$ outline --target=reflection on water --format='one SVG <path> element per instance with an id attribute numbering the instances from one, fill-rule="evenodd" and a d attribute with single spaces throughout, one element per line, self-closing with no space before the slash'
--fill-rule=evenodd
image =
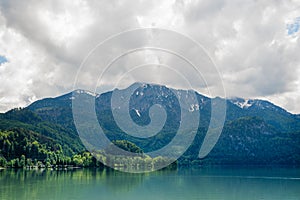
<path id="1" fill-rule="evenodd" d="M 17 199 L 103 199 L 107 200 L 112 199 L 170 199 L 174 200 L 179 199 L 231 199 L 300 199 L 300 173 L 299 168 L 240 168 L 224 167 L 222 168 L 211 168 L 191 169 L 167 170 L 141 174 L 135 174 L 125 173 L 107 169 L 103 170 L 97 169 L 79 169 L 71 171 L 54 171 L 24 170 L 0 170 L 0 200 Z"/>

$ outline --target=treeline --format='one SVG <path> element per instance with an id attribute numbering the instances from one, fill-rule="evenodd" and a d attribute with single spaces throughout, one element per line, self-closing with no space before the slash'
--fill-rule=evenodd
<path id="1" fill-rule="evenodd" d="M 107 166 L 113 167 L 115 169 L 119 169 L 124 170 L 129 172 L 134 171 L 134 172 L 141 171 L 154 171 L 158 169 L 177 169 L 178 164 L 177 161 L 160 156 L 158 156 L 153 158 L 149 156 L 145 155 L 130 156 L 122 155 L 123 156 L 107 154 L 102 152 L 101 153 L 97 152 L 99 153 L 95 153 L 97 160 L 101 161 L 101 163 L 103 163 Z"/>
<path id="2" fill-rule="evenodd" d="M 21 168 L 26 167 L 41 167 L 39 168 L 60 167 L 72 166 L 79 167 L 93 167 L 102 166 L 89 152 L 85 152 L 72 155 L 71 156 L 65 155 L 61 145 L 56 143 L 50 138 L 41 135 L 32 131 L 20 128 L 16 128 L 8 131 L 0 131 L 0 166 L 5 167 Z"/>
<path id="3" fill-rule="evenodd" d="M 92 153 L 100 161 L 106 165 L 112 167 L 116 169 L 125 169 L 125 171 L 150 171 L 163 168 L 173 169 L 177 169 L 177 161 L 174 162 L 174 159 L 170 159 L 165 157 L 159 156 L 155 157 L 151 157 L 145 154 L 142 149 L 135 144 L 129 141 L 125 140 L 115 140 L 107 149 L 100 151 L 96 151 Z M 120 152 L 116 147 L 120 148 L 126 152 Z"/>
<path id="4" fill-rule="evenodd" d="M 65 154 L 61 145 L 57 143 L 52 139 L 32 131 L 20 128 L 16 128 L 6 131 L 0 131 L 0 167 L 21 168 L 58 168 L 81 167 L 104 167 L 103 163 L 111 167 L 118 168 L 124 168 L 136 170 L 139 169 L 145 169 L 150 170 L 160 168 L 160 166 L 166 166 L 171 162 L 167 159 L 160 156 L 158 157 L 152 158 L 144 154 L 141 148 L 131 142 L 124 140 L 119 140 L 113 141 L 114 145 L 112 145 L 104 151 L 93 152 L 94 156 L 89 152 L 74 153 L 73 155 L 69 156 Z M 128 152 L 135 153 L 136 156 L 126 155 L 121 156 L 114 150 L 115 146 Z M 177 168 L 177 163 L 175 162 L 168 168 Z"/>
<path id="5" fill-rule="evenodd" d="M 104 167 L 102 163 L 98 161 L 88 152 L 84 152 L 80 154 L 75 154 L 74 156 L 70 157 L 67 156 L 62 159 L 58 160 L 47 158 L 43 160 L 39 160 L 35 158 L 34 159 L 30 158 L 26 158 L 25 155 L 21 155 L 21 157 L 8 160 L 0 154 L 0 167 L 17 168 L 63 168 L 84 167 L 82 168 L 91 167 Z"/>

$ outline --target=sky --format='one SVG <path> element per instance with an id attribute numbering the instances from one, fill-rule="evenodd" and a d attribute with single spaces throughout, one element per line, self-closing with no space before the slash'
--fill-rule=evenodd
<path id="1" fill-rule="evenodd" d="M 72 91 L 76 87 L 92 90 L 96 88 L 99 93 L 118 86 L 125 87 L 136 81 L 157 83 L 176 88 L 186 88 L 189 82 L 195 90 L 210 96 L 237 97 L 266 99 L 293 113 L 300 113 L 300 58 L 299 54 L 300 50 L 300 0 L 267 0 L 263 1 L 251 0 L 161 0 L 112 0 L 108 1 L 96 0 L 52 0 L 46 1 L 30 0 L 26 1 L 16 0 L 0 0 L 0 113 L 16 107 L 23 107 L 38 99 L 55 96 Z M 184 56 L 190 60 L 197 59 L 202 62 L 196 66 L 202 77 L 194 73 L 191 65 L 184 61 Z M 145 46 L 151 47 L 160 46 L 167 50 L 155 49 L 143 49 L 127 52 L 135 48 Z M 125 56 L 119 58 L 106 70 L 107 63 L 126 51 Z M 179 54 L 172 53 L 175 49 Z M 197 48 L 192 44 L 198 44 Z"/>

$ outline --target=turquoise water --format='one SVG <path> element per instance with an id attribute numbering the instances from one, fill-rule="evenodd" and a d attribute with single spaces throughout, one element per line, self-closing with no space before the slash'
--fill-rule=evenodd
<path id="1" fill-rule="evenodd" d="M 245 168 L 219 167 L 217 168 L 190 169 L 166 170 L 143 174 L 132 174 L 119 172 L 110 170 L 88 169 L 80 169 L 64 171 L 16 170 L 0 170 L 0 200 L 7 200 L 16 199 L 21 200 L 38 199 L 43 200 L 60 199 L 83 199 L 87 200 L 91 199 L 116 200 L 120 199 L 141 200 L 159 200 L 170 199 L 174 200 L 211 199 L 233 200 L 256 199 L 272 200 L 276 199 L 285 200 L 300 199 L 300 168 L 250 168 L 252 167 Z"/>

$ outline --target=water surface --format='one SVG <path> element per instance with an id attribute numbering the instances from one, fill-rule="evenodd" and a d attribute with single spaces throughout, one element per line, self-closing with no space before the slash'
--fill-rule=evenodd
<path id="1" fill-rule="evenodd" d="M 261 168 L 245 167 L 241 168 L 233 167 L 213 167 L 215 168 L 189 169 L 168 170 L 142 174 L 132 174 L 109 170 L 91 169 L 79 169 L 66 171 L 34 170 L 0 170 L 0 200 L 10 200 L 15 199 L 22 200 L 37 199 L 41 200 L 62 199 L 76 199 L 92 200 L 96 199 L 111 200 L 123 199 L 138 200 L 163 200 L 167 199 L 178 200 L 207 199 L 216 199 L 229 200 L 240 199 L 289 200 L 300 200 L 300 168 L 275 168 L 267 167 Z"/>

